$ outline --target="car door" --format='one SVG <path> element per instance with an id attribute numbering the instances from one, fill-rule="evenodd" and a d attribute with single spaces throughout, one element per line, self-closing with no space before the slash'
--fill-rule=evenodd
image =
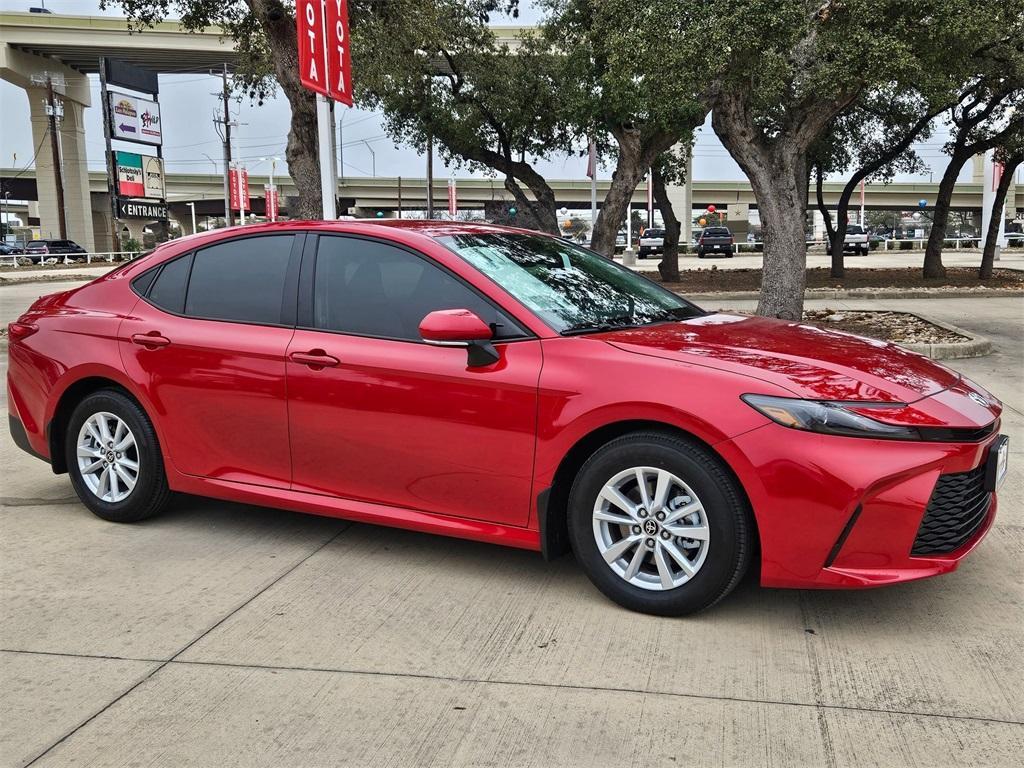
<path id="1" fill-rule="evenodd" d="M 321 235 L 317 245 L 308 244 L 300 288 L 299 325 L 289 347 L 288 382 L 294 489 L 466 518 L 523 526 L 529 518 L 541 353 L 539 341 L 470 286 L 426 256 L 386 242 L 352 236 Z M 418 325 L 423 316 L 437 309 L 470 309 L 497 328 L 495 344 L 501 359 L 489 366 L 469 367 L 465 348 L 428 346 L 419 338 Z"/>
<path id="2" fill-rule="evenodd" d="M 291 472 L 288 436 L 285 354 L 294 330 L 295 298 L 302 236 L 289 233 L 234 238 L 209 245 L 170 261 L 136 279 L 132 287 L 143 296 L 120 330 L 122 357 L 128 376 L 144 386 L 162 424 L 163 449 L 180 472 L 203 477 L 288 488 Z"/>

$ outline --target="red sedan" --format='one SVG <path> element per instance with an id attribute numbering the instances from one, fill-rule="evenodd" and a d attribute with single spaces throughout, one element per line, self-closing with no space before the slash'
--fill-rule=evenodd
<path id="1" fill-rule="evenodd" d="M 487 225 L 392 220 L 388 222 L 297 222 L 223 230 L 177 240 L 81 288 L 43 297 L 9 328 L 10 428 L 18 445 L 67 473 L 83 504 L 106 521 L 133 522 L 158 514 L 177 491 L 540 550 L 548 558 L 571 550 L 596 587 L 626 608 L 679 616 L 723 599 L 756 561 L 762 585 L 778 587 L 868 587 L 951 572 L 984 536 L 996 513 L 996 489 L 1005 473 L 1008 444 L 999 431 L 1001 404 L 992 395 L 945 367 L 895 346 L 798 323 L 708 312 L 592 252 L 541 234 Z"/>

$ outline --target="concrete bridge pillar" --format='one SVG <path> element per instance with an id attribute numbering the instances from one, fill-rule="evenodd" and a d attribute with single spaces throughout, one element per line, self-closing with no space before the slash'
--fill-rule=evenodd
<path id="1" fill-rule="evenodd" d="M 89 182 L 85 140 L 84 105 L 65 98 L 63 102 L 63 117 L 60 122 L 58 132 L 61 152 L 67 237 L 91 251 L 95 249 L 91 206 L 89 200 Z M 44 237 L 59 238 L 59 222 L 56 187 L 48 119 L 46 112 L 46 88 L 31 87 L 26 89 L 30 107 L 30 116 L 34 146 L 39 147 L 35 162 L 41 231 Z"/>

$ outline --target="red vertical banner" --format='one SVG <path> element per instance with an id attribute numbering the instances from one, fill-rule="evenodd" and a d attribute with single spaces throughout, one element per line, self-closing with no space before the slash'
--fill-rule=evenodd
<path id="1" fill-rule="evenodd" d="M 276 222 L 278 217 L 279 209 L 279 204 L 278 191 L 276 186 L 264 185 L 265 197 L 265 213 L 269 221 Z"/>
<path id="2" fill-rule="evenodd" d="M 458 210 L 456 179 L 450 178 L 448 182 L 448 204 L 449 214 L 453 217 L 457 215 Z"/>
<path id="3" fill-rule="evenodd" d="M 230 172 L 229 197 L 230 205 L 233 210 L 251 210 L 248 188 L 248 183 L 247 170 L 236 168 Z"/>
<path id="4" fill-rule="evenodd" d="M 325 22 L 322 5 L 323 0 L 297 0 L 296 9 L 300 81 L 306 88 L 325 95 L 329 93 L 328 79 L 327 48 L 325 41 Z M 327 0 L 333 4 L 336 0 Z"/>
<path id="5" fill-rule="evenodd" d="M 329 94 L 333 99 L 349 106 L 353 106 L 352 91 L 351 56 L 349 44 L 349 28 L 347 0 L 326 0 L 324 29 L 326 38 L 328 86 Z"/>

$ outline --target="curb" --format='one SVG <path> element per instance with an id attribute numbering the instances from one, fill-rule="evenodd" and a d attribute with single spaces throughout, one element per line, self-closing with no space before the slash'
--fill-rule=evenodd
<path id="1" fill-rule="evenodd" d="M 978 289 L 942 290 L 938 289 L 855 289 L 851 290 L 837 289 L 809 289 L 805 291 L 804 300 L 827 299 L 856 299 L 869 300 L 892 299 L 938 299 L 961 298 L 1014 297 L 1024 297 L 1024 289 L 1008 288 L 984 288 Z M 758 291 L 726 291 L 720 292 L 674 291 L 680 295 L 697 300 L 701 298 L 732 300 L 757 300 L 760 295 Z"/>
<path id="2" fill-rule="evenodd" d="M 926 322 L 962 336 L 967 337 L 968 341 L 953 343 L 915 343 L 897 344 L 902 348 L 918 353 L 934 360 L 945 360 L 981 357 L 990 354 L 993 350 L 993 343 L 986 337 L 959 327 L 916 312 L 907 312 L 906 314 L 916 317 Z"/>

